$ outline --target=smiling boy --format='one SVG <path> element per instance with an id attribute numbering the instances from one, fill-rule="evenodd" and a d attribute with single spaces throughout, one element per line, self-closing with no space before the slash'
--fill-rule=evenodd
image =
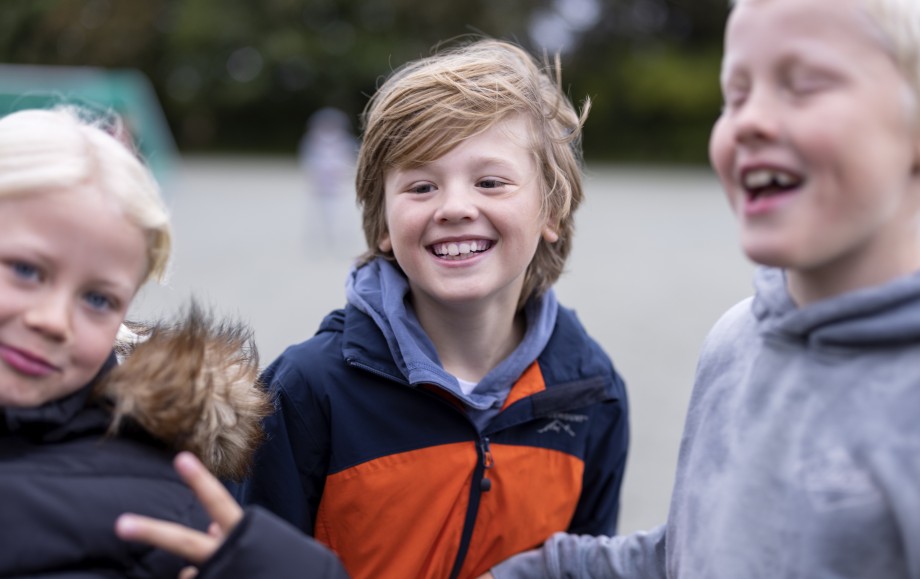
<path id="1" fill-rule="evenodd" d="M 668 523 L 650 532 L 612 538 L 556 534 L 540 549 L 511 559 L 491 570 L 495 578 L 562 577 L 725 579 L 920 577 L 920 421 L 920 88 L 920 5 L 912 0 L 738 0 L 728 20 L 721 79 L 726 105 L 711 134 L 710 157 L 739 223 L 742 248 L 760 266 L 755 277 L 756 295 L 732 308 L 716 325 L 705 342 L 688 411 Z"/>
<path id="2" fill-rule="evenodd" d="M 266 506 L 336 550 L 352 577 L 474 577 L 511 554 L 535 547 L 554 532 L 614 533 L 628 437 L 625 385 L 600 347 L 588 336 L 573 312 L 558 305 L 552 288 L 571 248 L 572 214 L 582 200 L 579 134 L 588 110 L 578 115 L 555 81 L 520 47 L 485 39 L 406 64 L 382 85 L 367 107 L 356 185 L 369 250 L 347 279 L 347 307 L 329 315 L 313 339 L 290 348 L 266 370 L 264 378 L 277 398 L 277 411 L 265 424 L 269 439 L 259 453 L 253 475 L 237 492 L 241 500 Z"/>

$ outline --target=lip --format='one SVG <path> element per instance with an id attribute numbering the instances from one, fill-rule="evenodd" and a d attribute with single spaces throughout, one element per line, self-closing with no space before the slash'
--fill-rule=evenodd
<path id="1" fill-rule="evenodd" d="M 0 344 L 0 359 L 9 367 L 15 371 L 26 376 L 37 378 L 45 377 L 59 371 L 59 368 L 39 356 L 33 354 L 16 348 Z"/>

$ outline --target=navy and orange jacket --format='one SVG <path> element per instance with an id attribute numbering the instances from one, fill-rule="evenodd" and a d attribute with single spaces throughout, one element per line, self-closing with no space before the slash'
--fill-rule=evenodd
<path id="1" fill-rule="evenodd" d="M 354 579 L 476 577 L 511 555 L 537 546 L 555 532 L 614 535 L 628 442 L 627 402 L 624 384 L 601 348 L 589 337 L 572 311 L 560 307 L 548 342 L 534 363 L 516 380 L 501 410 L 483 429 L 477 428 L 455 397 L 431 384 L 410 384 L 391 355 L 384 335 L 372 319 L 351 304 L 327 316 L 314 338 L 289 348 L 267 368 L 262 378 L 276 396 L 276 412 L 264 423 L 268 439 L 257 454 L 253 475 L 233 490 L 240 501 L 264 506 L 334 549 Z"/>

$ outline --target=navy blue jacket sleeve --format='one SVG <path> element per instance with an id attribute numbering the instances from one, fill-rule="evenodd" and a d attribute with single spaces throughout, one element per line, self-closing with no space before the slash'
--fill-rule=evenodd
<path id="1" fill-rule="evenodd" d="M 625 469 L 629 440 L 628 403 L 625 384 L 611 365 L 610 370 L 615 400 L 595 405 L 592 411 L 595 427 L 592 431 L 585 463 L 582 493 L 568 532 L 574 534 L 603 535 L 615 535 L 618 516 L 620 491 Z"/>
<path id="2" fill-rule="evenodd" d="M 243 518 L 212 558 L 199 569 L 198 579 L 232 579 L 243 577 L 251 579 L 348 579 L 348 575 L 336 555 L 325 547 L 273 515 L 257 507 L 248 507 Z"/>
<path id="3" fill-rule="evenodd" d="M 294 346 L 266 369 L 262 377 L 263 383 L 268 384 L 274 399 L 275 410 L 264 422 L 266 440 L 256 453 L 250 476 L 238 485 L 227 485 L 242 505 L 259 504 L 309 535 L 313 535 L 316 516 L 328 468 L 329 445 L 328 438 L 328 412 L 307 378 L 306 363 Z"/>

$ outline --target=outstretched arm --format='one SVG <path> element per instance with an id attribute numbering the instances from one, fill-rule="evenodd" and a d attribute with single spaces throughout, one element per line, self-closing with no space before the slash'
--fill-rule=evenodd
<path id="1" fill-rule="evenodd" d="M 275 579 L 348 579 L 347 573 L 334 553 L 280 518 L 259 507 L 249 507 L 244 511 L 221 483 L 190 453 L 180 453 L 175 459 L 175 467 L 185 482 L 191 487 L 213 519 L 209 532 L 205 533 L 174 523 L 131 514 L 123 514 L 116 522 L 116 532 L 122 539 L 146 543 L 181 556 L 198 566 L 184 569 L 179 579 L 189 579 L 193 577 L 216 579 L 242 577 L 271 577 Z"/>
<path id="2" fill-rule="evenodd" d="M 225 538 L 243 517 L 242 509 L 221 483 L 201 463 L 195 456 L 187 452 L 181 452 L 175 458 L 174 465 L 181 478 L 191 487 L 213 520 L 208 533 L 203 533 L 176 523 L 154 519 L 134 514 L 124 514 L 116 520 L 116 533 L 124 540 L 143 542 L 176 554 L 197 565 L 202 564 L 215 553 Z"/>

